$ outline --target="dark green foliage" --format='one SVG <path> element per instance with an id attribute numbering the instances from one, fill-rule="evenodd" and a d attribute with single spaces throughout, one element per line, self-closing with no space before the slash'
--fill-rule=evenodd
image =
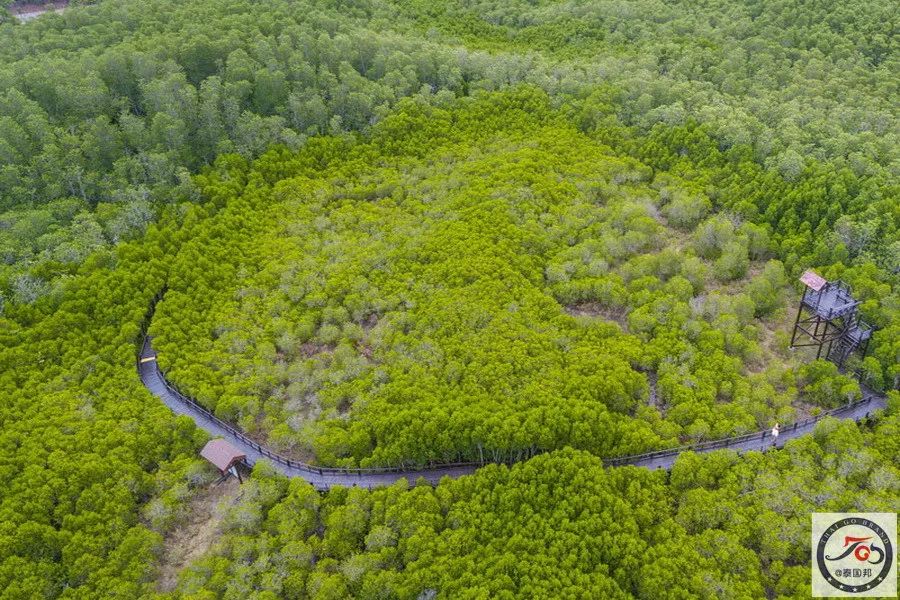
<path id="1" fill-rule="evenodd" d="M 787 324 L 754 317 L 785 314 L 786 278 L 782 262 L 760 260 L 769 254 L 766 229 L 719 216 L 707 218 L 692 233 L 668 228 L 658 207 L 683 193 L 680 182 L 668 175 L 649 181 L 650 170 L 631 159 L 615 158 L 604 148 L 565 124 L 543 93 L 526 87 L 514 93 L 494 93 L 439 108 L 423 101 L 405 101 L 373 130 L 368 142 L 320 137 L 297 154 L 275 149 L 257 160 L 239 192 L 229 174 L 217 169 L 196 179 L 203 195 L 226 203 L 220 211 L 190 229 L 190 240 L 172 260 L 168 294 L 158 308 L 152 330 L 167 376 L 222 417 L 286 450 L 336 465 L 402 465 L 465 460 L 512 461 L 566 445 L 610 457 L 766 428 L 775 421 L 794 422 L 795 376 L 781 366 L 784 351 L 772 338 L 788 335 Z M 849 392 L 800 383 L 806 401 L 829 408 Z M 727 259 L 734 253 L 743 272 L 752 265 L 756 276 L 747 284 Z"/>
<path id="2" fill-rule="evenodd" d="M 221 416 L 286 451 L 331 464 L 407 464 L 477 458 L 522 461 L 437 486 L 317 494 L 306 483 L 278 478 L 262 463 L 226 515 L 217 545 L 183 572 L 175 598 L 716 597 L 806 597 L 809 511 L 897 509 L 897 396 L 876 426 L 827 421 L 780 453 L 683 455 L 670 476 L 633 469 L 603 470 L 599 458 L 767 427 L 859 397 L 861 386 L 832 365 L 786 349 L 798 288 L 790 284 L 806 267 L 851 284 L 875 332 L 870 358 L 850 363 L 869 387 L 892 388 L 900 382 L 897 264 L 900 257 L 893 6 L 886 2 L 690 2 L 392 1 L 108 0 L 17 26 L 0 17 L 0 598 L 137 598 L 153 596 L 162 540 L 188 521 L 189 502 L 213 475 L 195 456 L 206 437 L 185 417 L 176 418 L 139 385 L 132 359 L 149 299 L 168 285 L 152 328 L 170 377 Z"/>
<path id="3" fill-rule="evenodd" d="M 752 452 L 740 457 L 729 451 L 681 457 L 668 478 L 665 473 L 633 468 L 605 470 L 595 457 L 575 451 L 556 452 L 510 467 L 488 466 L 473 476 L 431 487 L 407 488 L 405 481 L 379 491 L 335 490 L 321 499 L 308 485 L 296 481 L 252 529 L 229 530 L 215 552 L 186 569 L 174 598 L 282 597 L 287 598 L 481 598 L 713 598 L 808 597 L 810 511 L 894 511 L 898 490 L 897 407 L 873 431 L 861 430 L 851 423 L 824 421 L 814 435 L 790 443 L 784 451 L 764 455 Z M 249 486 L 248 497 L 234 512 L 257 508 L 257 489 L 274 485 L 258 474 Z"/>

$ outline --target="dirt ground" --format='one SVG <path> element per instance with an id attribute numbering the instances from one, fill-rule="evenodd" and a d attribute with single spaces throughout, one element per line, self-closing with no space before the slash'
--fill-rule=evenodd
<path id="1" fill-rule="evenodd" d="M 44 14 L 50 12 L 62 12 L 67 6 L 69 2 L 66 1 L 43 4 L 35 4 L 27 3 L 15 4 L 9 7 L 10 13 L 20 22 L 26 22 Z"/>
<path id="2" fill-rule="evenodd" d="M 68 5 L 68 1 L 62 0 L 63 1 L 50 2 L 41 4 L 24 2 L 15 2 L 10 5 L 9 9 L 13 14 L 28 13 L 45 12 L 51 10 L 58 10 L 64 8 Z"/>
<path id="3" fill-rule="evenodd" d="M 625 311 L 605 307 L 595 302 L 586 302 L 573 305 L 567 305 L 563 307 L 566 313 L 575 317 L 582 317 L 599 318 L 616 323 L 626 332 L 628 332 L 626 315 Z"/>
<path id="4" fill-rule="evenodd" d="M 240 493 L 240 484 L 236 478 L 231 477 L 219 485 L 211 484 L 197 495 L 190 503 L 187 522 L 176 528 L 165 538 L 157 585 L 158 591 L 165 592 L 173 590 L 177 583 L 179 573 L 194 560 L 200 557 L 211 547 L 218 537 L 220 524 L 228 506 L 235 502 Z"/>

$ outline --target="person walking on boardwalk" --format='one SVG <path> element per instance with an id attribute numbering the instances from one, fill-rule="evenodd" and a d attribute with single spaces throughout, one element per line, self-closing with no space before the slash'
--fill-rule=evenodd
<path id="1" fill-rule="evenodd" d="M 773 440 L 772 446 L 774 447 L 777 445 L 777 441 L 779 434 L 780 430 L 780 426 L 776 421 L 776 423 L 773 428 L 772 427 L 771 433 Z"/>

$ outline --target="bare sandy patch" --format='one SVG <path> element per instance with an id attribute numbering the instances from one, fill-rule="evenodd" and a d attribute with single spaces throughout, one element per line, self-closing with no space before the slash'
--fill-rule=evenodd
<path id="1" fill-rule="evenodd" d="M 220 534 L 220 525 L 228 506 L 232 505 L 240 495 L 240 484 L 236 478 L 231 477 L 219 484 L 211 484 L 197 494 L 190 502 L 186 522 L 175 528 L 165 538 L 160 564 L 157 585 L 158 590 L 162 592 L 172 591 L 176 586 L 180 572 L 192 562 L 200 557 L 210 549 Z"/>

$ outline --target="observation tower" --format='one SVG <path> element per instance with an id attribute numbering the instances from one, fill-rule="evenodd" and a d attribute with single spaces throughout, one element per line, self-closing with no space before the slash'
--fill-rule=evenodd
<path id="1" fill-rule="evenodd" d="M 871 326 L 862 321 L 858 313 L 858 306 L 862 303 L 853 297 L 850 286 L 840 281 L 829 282 L 812 271 L 807 271 L 799 278 L 805 287 L 798 311 L 790 347 L 817 347 L 816 359 L 824 357 L 834 362 L 840 367 L 854 351 L 859 352 L 861 358 L 865 357 L 873 330 Z"/>

